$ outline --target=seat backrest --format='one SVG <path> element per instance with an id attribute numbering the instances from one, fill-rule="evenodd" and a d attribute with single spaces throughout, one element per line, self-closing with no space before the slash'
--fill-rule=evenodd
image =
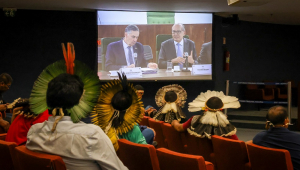
<path id="1" fill-rule="evenodd" d="M 159 161 L 160 169 L 162 170 L 166 170 L 181 169 L 200 170 L 213 169 L 213 165 L 210 162 L 210 165 L 212 168 L 207 168 L 206 165 L 204 158 L 202 156 L 198 156 L 194 155 L 184 154 L 172 151 L 165 148 L 160 148 L 158 149 L 157 150 L 157 156 Z"/>
<path id="2" fill-rule="evenodd" d="M 5 129 L 2 127 L 0 127 L 0 134 L 6 133 Z"/>
<path id="3" fill-rule="evenodd" d="M 181 137 L 181 132 L 176 131 L 169 123 L 163 123 L 162 127 L 163 133 L 165 137 L 165 139 L 168 145 L 168 149 L 169 149 L 176 152 L 183 153 L 187 153 L 186 149 L 185 149 L 183 141 Z"/>
<path id="4" fill-rule="evenodd" d="M 248 84 L 246 85 L 247 89 L 258 89 L 258 86 L 255 84 Z"/>
<path id="5" fill-rule="evenodd" d="M 165 140 L 164 133 L 163 135 L 162 124 L 165 122 L 161 121 L 157 121 L 151 118 L 148 119 L 149 127 L 150 127 L 154 129 L 156 133 L 155 141 L 157 141 L 157 148 L 164 147 L 164 148 L 168 148 L 168 146 Z"/>
<path id="6" fill-rule="evenodd" d="M 151 117 L 145 116 L 144 115 L 139 124 L 139 125 L 143 125 L 149 127 L 148 119 Z"/>
<path id="7" fill-rule="evenodd" d="M 1 134 L 0 135 L 0 140 L 5 140 L 7 133 L 3 133 Z"/>
<path id="8" fill-rule="evenodd" d="M 161 43 L 173 37 L 172 36 L 171 34 L 158 34 L 156 37 L 156 63 L 158 63 L 159 56 L 159 52 L 161 47 Z M 186 35 L 183 37 L 189 39 L 189 37 L 190 36 Z"/>
<path id="9" fill-rule="evenodd" d="M 32 170 L 36 169 L 41 170 L 66 170 L 66 168 L 65 164 L 60 156 L 43 153 L 35 152 L 27 149 L 26 146 L 19 146 L 15 148 L 16 159 L 17 159 L 19 166 L 21 170 Z"/>
<path id="10" fill-rule="evenodd" d="M 189 134 L 187 131 L 184 135 L 187 145 L 187 152 L 188 154 L 197 155 L 203 156 L 201 152 L 200 151 L 199 146 L 197 142 L 197 137 L 194 136 Z M 206 160 L 209 160 L 207 159 L 203 158 Z"/>
<path id="11" fill-rule="evenodd" d="M 18 168 L 14 168 L 15 155 L 14 152 L 15 147 L 17 147 L 17 144 L 14 142 L 7 142 L 3 140 L 0 140 L 0 169 L 3 170 L 13 170 Z"/>
<path id="12" fill-rule="evenodd" d="M 151 60 L 152 61 L 153 60 L 153 56 L 151 47 L 148 45 L 143 45 L 144 51 L 144 57 L 146 60 L 147 61 Z"/>
<path id="13" fill-rule="evenodd" d="M 117 154 L 120 159 L 127 168 L 131 170 L 159 170 L 159 164 L 156 153 L 156 150 L 153 145 L 139 144 L 134 143 L 129 141 L 125 139 L 120 139 L 119 141 L 118 139 L 119 148 L 117 152 Z"/>
<path id="14" fill-rule="evenodd" d="M 249 162 L 247 152 L 246 145 L 244 141 L 236 140 L 229 139 L 215 135 L 214 134 L 211 138 L 212 141 L 215 158 L 216 163 L 218 168 L 218 170 L 226 170 L 230 169 L 241 170 L 247 169 L 246 168 Z"/>
<path id="15" fill-rule="evenodd" d="M 259 170 L 279 169 L 282 170 L 293 170 L 293 167 L 290 154 L 288 150 L 280 149 L 266 148 L 268 147 L 259 146 L 252 143 L 247 143 L 247 147 L 251 166 L 252 169 Z"/>
<path id="16" fill-rule="evenodd" d="M 118 41 L 122 39 L 124 37 L 103 37 L 105 38 L 101 38 L 101 52 L 102 50 L 101 58 L 102 66 L 102 70 L 105 70 L 105 64 L 106 60 L 105 57 L 107 49 L 108 44 L 110 44 L 112 42 Z"/>

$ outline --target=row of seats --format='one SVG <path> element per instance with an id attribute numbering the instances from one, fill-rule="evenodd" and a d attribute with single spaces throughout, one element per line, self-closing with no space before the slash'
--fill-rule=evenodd
<path id="1" fill-rule="evenodd" d="M 194 170 L 213 170 L 214 168 L 213 164 L 204 160 L 205 159 L 201 156 L 192 155 L 179 153 L 177 152 L 171 151 L 165 148 L 160 148 L 156 150 L 152 145 L 137 144 L 129 141 L 125 139 L 121 139 L 118 141 L 119 145 L 119 149 L 117 152 L 118 156 L 120 159 L 128 169 L 133 170 L 181 170 L 185 169 Z"/>
<path id="2" fill-rule="evenodd" d="M 199 156 L 190 154 L 185 154 L 172 151 L 165 148 L 160 148 L 156 150 L 152 145 L 135 144 L 124 139 L 119 140 L 119 144 L 120 148 L 117 153 L 122 162 L 131 170 L 140 169 L 206 169 L 213 169 L 224 170 L 233 169 L 237 170 L 241 169 L 245 170 L 249 169 L 256 170 L 279 169 L 288 170 L 292 170 L 293 166 L 291 160 L 290 154 L 287 150 L 267 148 L 250 143 L 245 144 L 245 142 L 237 140 L 233 140 L 213 135 L 212 140 L 196 138 L 196 145 L 189 145 L 193 142 L 188 141 L 187 148 L 196 152 L 199 153 L 203 152 L 203 155 Z M 59 156 L 34 152 L 29 150 L 24 146 L 18 146 L 13 142 L 8 142 L 4 141 L 6 134 L 0 134 L 0 169 L 9 170 L 17 169 L 26 170 L 36 169 L 47 170 L 53 169 L 62 170 L 66 169 L 64 162 Z M 208 152 L 207 146 L 212 147 L 210 152 Z M 177 143 L 177 141 L 172 141 L 168 143 Z M 210 162 L 203 161 L 205 160 L 210 160 Z M 148 122 L 152 122 L 150 118 Z"/>
<path id="3" fill-rule="evenodd" d="M 0 169 L 3 170 L 66 170 L 66 168 L 65 164 L 60 156 L 47 154 L 43 153 L 34 152 L 27 149 L 26 146 L 19 146 L 14 142 L 8 142 L 4 141 L 6 136 L 6 133 L 0 135 Z"/>
<path id="4" fill-rule="evenodd" d="M 204 138 L 200 138 L 190 135 L 186 132 L 178 132 L 171 127 L 171 125 L 160 121 L 155 121 L 154 119 L 144 116 L 140 124 L 148 126 L 152 128 L 156 131 L 156 139 L 155 139 L 158 143 L 158 147 L 168 148 L 173 151 L 194 155 L 204 156 L 204 160 L 214 163 L 214 169 L 223 170 L 233 169 L 237 170 L 242 169 L 240 170 L 254 169 L 252 170 L 277 169 L 278 167 L 282 167 L 279 169 L 284 169 L 288 170 L 293 168 L 291 161 L 290 153 L 286 150 L 280 149 L 276 149 L 268 148 L 256 145 L 250 142 L 246 145 L 244 141 L 237 140 L 233 140 L 218 136 L 213 135 L 211 140 Z M 161 146 L 160 142 L 164 142 Z"/>

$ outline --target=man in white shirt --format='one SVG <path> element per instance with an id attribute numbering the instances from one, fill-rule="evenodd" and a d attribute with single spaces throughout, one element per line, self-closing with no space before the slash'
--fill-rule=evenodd
<path id="1" fill-rule="evenodd" d="M 111 141 L 99 126 L 91 124 L 86 124 L 82 122 L 74 123 L 70 117 L 74 117 L 73 112 L 69 113 L 69 109 L 78 104 L 84 94 L 84 85 L 80 78 L 76 75 L 72 75 L 64 73 L 51 80 L 48 84 L 47 94 L 46 98 L 48 107 L 53 109 L 48 109 L 55 115 L 48 118 L 50 120 L 33 125 L 28 132 L 26 147 L 31 150 L 53 154 L 61 156 L 66 165 L 67 169 L 74 170 L 128 170 L 119 159 L 116 154 Z M 59 112 L 60 116 L 55 116 L 56 112 Z"/>

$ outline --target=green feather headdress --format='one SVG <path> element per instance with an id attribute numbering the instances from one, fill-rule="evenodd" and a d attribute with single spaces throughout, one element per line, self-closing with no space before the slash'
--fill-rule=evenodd
<path id="1" fill-rule="evenodd" d="M 93 109 L 93 108 L 97 102 L 100 92 L 100 81 L 98 76 L 87 66 L 83 63 L 79 61 L 75 60 L 75 52 L 70 54 L 69 47 L 68 43 L 68 55 L 66 58 L 66 52 L 64 49 L 64 44 L 63 46 L 65 61 L 63 60 L 58 61 L 46 67 L 35 82 L 30 96 L 30 104 L 31 109 L 36 115 L 43 112 L 47 109 L 52 109 L 47 106 L 46 96 L 48 87 L 48 83 L 53 79 L 62 73 L 66 73 L 70 74 L 73 70 L 73 74 L 78 76 L 84 84 L 84 91 L 78 105 L 76 105 L 69 109 L 67 109 L 67 112 L 70 113 L 72 121 L 75 123 L 80 121 L 81 118 L 85 118 Z M 70 58 L 75 62 L 70 63 Z M 74 49 L 71 50 L 75 50 L 73 46 L 70 46 Z"/>

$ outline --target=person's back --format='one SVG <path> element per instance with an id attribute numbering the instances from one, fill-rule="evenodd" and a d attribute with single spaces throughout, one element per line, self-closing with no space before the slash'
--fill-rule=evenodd
<path id="1" fill-rule="evenodd" d="M 254 144 L 266 147 L 280 149 L 285 149 L 289 151 L 290 153 L 294 169 L 296 170 L 300 170 L 300 134 L 290 131 L 287 129 L 289 121 L 288 120 L 287 113 L 286 109 L 280 106 L 274 106 L 268 111 L 267 120 L 267 126 L 272 126 L 267 128 L 269 129 L 267 130 L 259 133 L 253 138 L 253 142 Z"/>
<path id="2" fill-rule="evenodd" d="M 100 127 L 92 124 L 86 124 L 82 122 L 73 123 L 69 116 L 64 116 L 59 122 L 54 133 L 51 132 L 55 119 L 51 116 L 48 121 L 38 124 L 32 126 L 28 133 L 28 141 L 26 147 L 31 150 L 36 151 L 40 151 L 57 155 L 61 156 L 66 165 L 67 169 L 76 170 L 99 170 L 99 164 L 101 167 L 101 169 L 122 169 L 124 166 L 120 161 L 117 156 L 110 140 Z"/>
<path id="3" fill-rule="evenodd" d="M 13 119 L 10 127 L 7 133 L 7 135 L 5 141 L 18 143 L 16 144 L 19 145 L 25 145 L 27 140 L 27 134 L 32 125 L 39 123 L 41 123 L 47 120 L 48 120 L 49 114 L 47 109 L 46 111 L 45 111 L 37 116 L 38 117 L 27 117 L 29 116 L 24 113 L 21 115 L 17 115 L 16 118 Z"/>
<path id="4" fill-rule="evenodd" d="M 53 116 L 43 123 L 33 125 L 28 132 L 26 147 L 30 150 L 40 152 L 44 152 L 61 156 L 65 163 L 67 169 L 78 170 L 109 170 L 114 169 L 119 170 L 128 170 L 118 158 L 110 140 L 99 127 L 91 124 L 85 124 L 79 120 L 89 115 L 97 101 L 100 91 L 100 82 L 98 76 L 91 70 L 81 62 L 73 61 L 74 57 L 73 45 L 68 43 L 68 49 L 72 50 L 67 52 L 63 45 L 65 61 L 59 61 L 47 67 L 38 78 L 34 85 L 30 98 L 31 109 L 33 113 L 37 113 L 41 110 L 49 109 Z M 66 53 L 71 55 L 66 56 Z"/>

